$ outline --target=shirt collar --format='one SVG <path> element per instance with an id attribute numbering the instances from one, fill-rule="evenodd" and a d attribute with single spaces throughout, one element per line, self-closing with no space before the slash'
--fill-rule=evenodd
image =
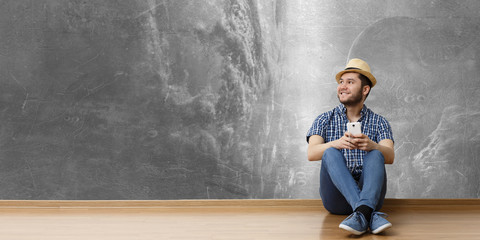
<path id="1" fill-rule="evenodd" d="M 359 121 L 363 119 L 367 114 L 368 113 L 368 109 L 365 104 L 364 104 L 360 113 L 361 116 L 360 117 Z M 337 106 L 337 109 L 342 116 L 343 114 L 346 118 L 346 106 L 345 108 L 344 104 L 339 104 L 341 105 Z"/>
<path id="2" fill-rule="evenodd" d="M 361 111 L 361 118 L 359 119 L 362 119 L 367 115 L 368 111 L 368 109 L 364 103 L 362 110 Z"/>
<path id="3" fill-rule="evenodd" d="M 341 105 L 337 106 L 337 109 L 340 114 L 346 114 L 346 108 L 343 104 L 339 104 Z"/>

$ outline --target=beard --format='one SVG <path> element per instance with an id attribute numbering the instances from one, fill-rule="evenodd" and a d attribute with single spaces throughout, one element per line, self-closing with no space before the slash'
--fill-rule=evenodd
<path id="1" fill-rule="evenodd" d="M 349 99 L 345 100 L 340 100 L 340 96 L 338 94 L 337 96 L 340 102 L 346 106 L 353 106 L 358 104 L 362 101 L 363 97 L 362 93 L 362 89 L 361 89 L 356 93 L 352 93 L 351 97 Z"/>

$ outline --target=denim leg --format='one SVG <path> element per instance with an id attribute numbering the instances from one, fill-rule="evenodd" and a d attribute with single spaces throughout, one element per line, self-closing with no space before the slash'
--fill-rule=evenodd
<path id="1" fill-rule="evenodd" d="M 330 177 L 322 161 L 322 166 L 320 172 L 320 188 L 319 190 L 322 202 L 326 210 L 333 214 L 345 215 L 349 215 L 354 211 L 343 195 L 335 186 Z"/>
<path id="2" fill-rule="evenodd" d="M 346 161 L 341 151 L 334 148 L 330 148 L 324 151 L 322 158 L 322 162 L 320 178 L 320 194 L 323 202 L 326 209 L 333 213 L 340 214 L 347 214 L 353 210 L 360 199 L 360 189 L 346 166 Z M 345 201 L 341 201 L 345 199 L 349 206 L 345 206 Z M 337 200 L 340 202 L 335 202 Z M 333 183 L 333 187 L 331 183 Z"/>
<path id="3" fill-rule="evenodd" d="M 359 200 L 353 207 L 355 209 L 361 205 L 365 205 L 373 209 L 378 210 L 383 205 L 383 201 L 385 197 L 386 189 L 386 175 L 384 159 L 383 155 L 380 151 L 376 150 L 372 150 L 365 155 L 363 162 L 363 166 L 362 175 L 360 181 L 360 185 L 362 189 L 360 193 Z"/>

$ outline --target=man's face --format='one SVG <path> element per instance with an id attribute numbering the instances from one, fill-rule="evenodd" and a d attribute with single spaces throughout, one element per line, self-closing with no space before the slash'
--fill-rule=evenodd
<path id="1" fill-rule="evenodd" d="M 362 92 L 361 81 L 358 73 L 351 72 L 347 72 L 342 75 L 339 81 L 337 89 L 337 96 L 340 102 L 346 106 L 355 105 L 362 102 L 363 98 Z"/>

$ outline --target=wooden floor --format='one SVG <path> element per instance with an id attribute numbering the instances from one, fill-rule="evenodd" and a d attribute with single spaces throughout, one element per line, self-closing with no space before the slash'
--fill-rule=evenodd
<path id="1" fill-rule="evenodd" d="M 337 227 L 346 216 L 331 215 L 322 208 L 320 200 L 273 200 L 257 201 L 253 200 L 221 201 L 151 202 L 138 201 L 133 203 L 117 202 L 36 202 L 0 201 L 0 239 L 89 239 L 130 239 L 277 239 L 346 239 L 350 238 L 371 239 L 480 239 L 480 200 L 387 200 L 383 211 L 389 214 L 393 227 L 379 235 L 365 234 L 360 237 L 353 236 Z"/>

